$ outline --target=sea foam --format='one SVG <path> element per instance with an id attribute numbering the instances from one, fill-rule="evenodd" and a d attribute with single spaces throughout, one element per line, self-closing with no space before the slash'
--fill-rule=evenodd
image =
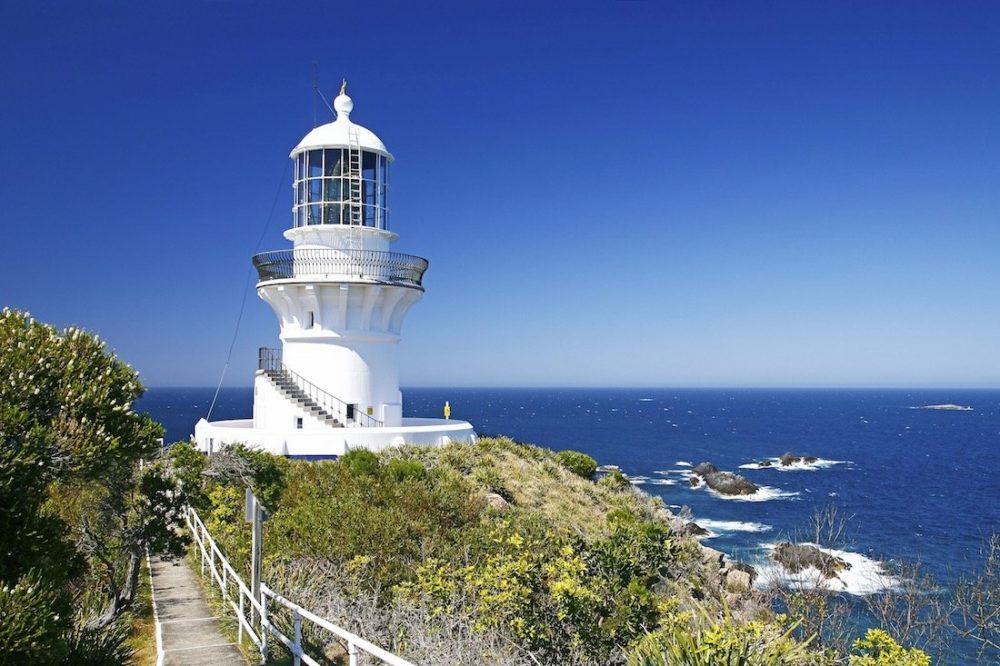
<path id="1" fill-rule="evenodd" d="M 718 533 L 733 532 L 742 532 L 757 533 L 770 531 L 772 526 L 761 523 L 745 521 L 719 520 L 708 519 L 695 519 L 694 522 L 714 535 Z"/>
<path id="2" fill-rule="evenodd" d="M 726 500 L 745 502 L 762 502 L 774 500 L 792 499 L 799 496 L 799 492 L 784 491 L 778 488 L 767 486 L 758 486 L 758 490 L 754 493 L 743 495 L 727 495 L 718 492 L 709 487 L 703 482 L 698 485 L 695 489 L 705 486 L 710 493 L 716 497 Z"/>
<path id="3" fill-rule="evenodd" d="M 758 470 L 761 469 L 774 469 L 778 471 L 814 471 L 848 463 L 849 461 L 818 459 L 814 462 L 808 463 L 801 461 L 786 466 L 780 463 L 780 458 L 769 458 L 772 464 L 767 466 L 763 466 L 758 463 L 749 463 L 738 466 L 742 469 Z"/>
<path id="4" fill-rule="evenodd" d="M 812 545 L 825 553 L 838 558 L 849 564 L 850 568 L 839 572 L 834 578 L 824 578 L 816 568 L 808 567 L 793 575 L 780 564 L 771 559 L 770 554 L 777 548 L 777 544 L 771 543 L 761 544 L 768 554 L 766 561 L 754 565 L 758 572 L 756 586 L 763 588 L 774 585 L 797 589 L 817 588 L 859 596 L 865 596 L 898 587 L 900 580 L 887 572 L 881 562 L 853 552 L 821 547 L 814 543 L 807 542 L 800 545 Z"/>

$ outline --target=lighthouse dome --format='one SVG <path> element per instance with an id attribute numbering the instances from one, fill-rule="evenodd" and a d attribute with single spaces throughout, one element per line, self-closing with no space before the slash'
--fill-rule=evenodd
<path id="1" fill-rule="evenodd" d="M 357 148 L 382 154 L 391 160 L 392 156 L 378 136 L 368 129 L 351 121 L 350 114 L 353 109 L 353 100 L 344 91 L 335 98 L 333 106 L 338 116 L 335 121 L 316 127 L 308 133 L 290 153 L 291 158 L 305 151 L 322 148 Z"/>

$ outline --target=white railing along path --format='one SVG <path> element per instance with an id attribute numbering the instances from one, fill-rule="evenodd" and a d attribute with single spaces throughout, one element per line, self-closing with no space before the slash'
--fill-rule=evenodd
<path id="1" fill-rule="evenodd" d="M 417 666 L 412 663 L 383 649 L 288 600 L 265 585 L 261 583 L 261 600 L 255 599 L 250 589 L 232 567 L 194 509 L 188 507 L 184 516 L 192 537 L 200 552 L 200 565 L 202 576 L 208 571 L 211 583 L 219 587 L 224 601 L 228 603 L 236 615 L 238 622 L 238 637 L 241 644 L 244 631 L 258 648 L 263 659 L 268 657 L 268 633 L 286 646 L 292 654 L 295 666 L 305 663 L 309 666 L 322 666 L 319 662 L 304 651 L 301 634 L 302 620 L 306 620 L 346 642 L 350 666 L 358 666 L 358 653 L 366 653 L 391 666 Z M 271 622 L 268 613 L 268 599 L 292 612 L 293 636 L 288 636 L 276 625 Z M 259 621 L 259 626 L 256 632 L 252 618 L 255 614 Z"/>

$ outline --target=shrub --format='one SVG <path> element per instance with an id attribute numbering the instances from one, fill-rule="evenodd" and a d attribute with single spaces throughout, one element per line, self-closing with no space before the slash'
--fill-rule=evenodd
<path id="1" fill-rule="evenodd" d="M 864 637 L 855 641 L 849 662 L 851 666 L 930 666 L 931 662 L 927 654 L 916 648 L 907 649 L 902 647 L 883 630 L 875 629 L 870 629 Z"/>
<path id="2" fill-rule="evenodd" d="M 790 635 L 790 630 L 783 633 L 777 626 L 760 622 L 737 623 L 727 614 L 720 623 L 711 622 L 705 609 L 700 609 L 701 619 L 693 626 L 687 621 L 673 621 L 665 628 L 648 635 L 638 643 L 628 655 L 627 666 L 800 666 L 816 663 L 815 656 L 809 653 L 805 644 L 795 642 Z"/>
<path id="3" fill-rule="evenodd" d="M 64 648 L 61 637 L 65 622 L 57 608 L 65 606 L 55 586 L 47 582 L 35 571 L 30 571 L 12 585 L 0 584 L 0 664 L 43 663 L 58 663 Z"/>
<path id="4" fill-rule="evenodd" d="M 209 505 L 207 496 L 203 488 L 202 477 L 208 462 L 208 458 L 200 452 L 189 442 L 180 441 L 173 444 L 167 449 L 167 455 L 170 461 L 173 474 L 178 479 L 180 487 L 188 504 L 200 512 L 207 510 Z"/>
<path id="5" fill-rule="evenodd" d="M 596 471 L 597 467 L 597 463 L 595 459 L 588 455 L 577 451 L 569 450 L 565 450 L 557 453 L 556 458 L 561 465 L 573 473 L 584 478 L 590 478 Z"/>
<path id="6" fill-rule="evenodd" d="M 621 491 L 626 489 L 631 485 L 623 473 L 618 470 L 612 470 L 603 476 L 598 480 L 598 484 L 611 490 Z"/>
<path id="7" fill-rule="evenodd" d="M 380 463 L 377 455 L 366 449 L 356 449 L 347 452 L 339 458 L 339 462 L 347 468 L 354 476 L 373 476 L 379 473 Z"/>
<path id="8" fill-rule="evenodd" d="M 413 481 L 420 481 L 426 479 L 427 475 L 427 470 L 421 462 L 414 460 L 393 459 L 389 461 L 386 469 L 388 476 L 396 482 Z"/>
<path id="9" fill-rule="evenodd" d="M 123 666 L 133 663 L 134 650 L 128 645 L 129 626 L 122 621 L 102 628 L 81 627 L 72 632 L 69 638 L 68 652 L 63 663 L 67 666 Z"/>

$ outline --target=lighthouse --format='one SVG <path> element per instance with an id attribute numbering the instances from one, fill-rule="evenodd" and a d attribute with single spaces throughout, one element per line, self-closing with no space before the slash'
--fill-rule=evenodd
<path id="1" fill-rule="evenodd" d="M 252 260 L 258 274 L 257 293 L 277 315 L 281 349 L 260 348 L 254 384 L 253 419 L 197 423 L 195 435 L 199 448 L 209 453 L 235 441 L 285 455 L 332 456 L 353 448 L 379 449 L 404 443 L 433 444 L 475 440 L 471 424 L 450 419 L 404 418 L 398 375 L 398 348 L 406 315 L 424 294 L 423 278 L 429 262 L 424 258 L 393 251 L 392 246 L 399 238 L 390 225 L 390 167 L 394 158 L 376 134 L 351 120 L 354 102 L 347 94 L 345 82 L 334 102 L 335 120 L 312 129 L 289 153 L 294 165 L 292 220 L 284 235 L 293 247 L 256 254 Z"/>

